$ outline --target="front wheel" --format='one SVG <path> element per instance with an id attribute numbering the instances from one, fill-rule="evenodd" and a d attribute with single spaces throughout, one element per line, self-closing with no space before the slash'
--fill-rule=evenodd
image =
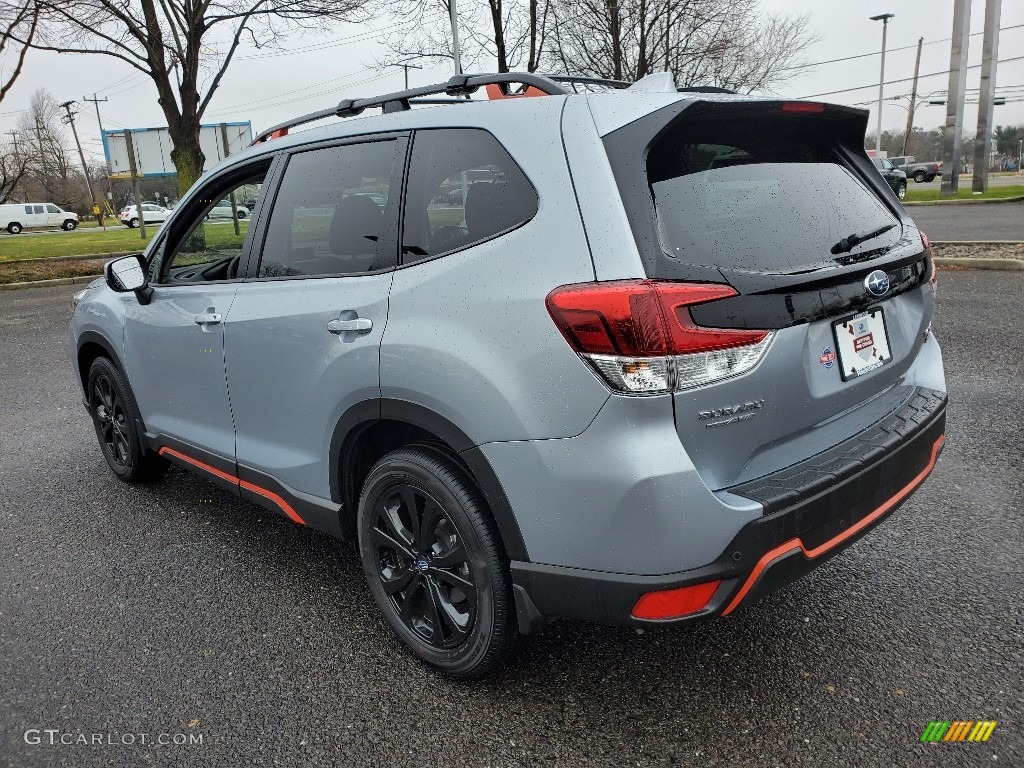
<path id="1" fill-rule="evenodd" d="M 167 464 L 163 459 L 145 450 L 135 425 L 140 421 L 137 405 L 129 386 L 119 371 L 110 360 L 99 356 L 90 367 L 87 383 L 89 409 L 101 449 L 109 467 L 120 480 L 131 483 L 144 482 L 157 479 Z"/>
<path id="2" fill-rule="evenodd" d="M 429 666 L 452 677 L 467 679 L 480 677 L 499 667 L 510 654 L 517 632 L 508 562 L 491 515 L 474 481 L 460 465 L 439 448 L 428 444 L 402 448 L 386 455 L 372 469 L 363 486 L 357 519 L 361 559 L 372 595 L 388 624 L 405 646 Z"/>
<path id="3" fill-rule="evenodd" d="M 905 182 L 901 182 L 898 187 L 897 194 L 899 199 L 902 200 L 905 198 L 907 191 L 907 185 Z"/>
<path id="4" fill-rule="evenodd" d="M 8 225 L 7 230 L 10 233 L 15 235 L 21 233 L 23 229 L 21 223 L 13 222 Z"/>
<path id="5" fill-rule="evenodd" d="M 246 218 L 246 212 L 242 210 L 237 210 L 236 213 L 237 219 L 241 220 Z"/>
<path id="6" fill-rule="evenodd" d="M 62 229 L 66 231 L 73 231 L 78 226 L 78 222 L 74 220 L 68 220 L 64 221 L 62 225 Z"/>
<path id="7" fill-rule="evenodd" d="M 927 178 L 926 173 L 919 171 L 914 174 L 913 178 L 916 183 L 923 183 L 927 180 L 929 181 L 932 179 Z"/>

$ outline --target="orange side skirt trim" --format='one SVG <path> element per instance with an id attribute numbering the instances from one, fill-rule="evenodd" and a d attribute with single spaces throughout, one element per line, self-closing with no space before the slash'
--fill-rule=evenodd
<path id="1" fill-rule="evenodd" d="M 294 522 L 300 525 L 307 525 L 291 505 L 286 502 L 281 496 L 247 481 L 241 480 L 234 475 L 222 471 L 188 455 L 167 447 L 161 447 L 158 451 L 159 455 L 164 456 L 169 455 L 179 459 L 201 470 L 218 477 L 228 482 L 234 483 L 273 502 Z"/>
<path id="2" fill-rule="evenodd" d="M 944 436 L 939 436 L 933 445 L 931 457 L 925 468 L 903 488 L 871 513 L 846 530 L 816 547 L 809 549 L 799 537 L 791 539 L 765 553 L 755 566 L 739 591 L 726 608 L 721 615 L 726 616 L 735 610 L 771 562 L 780 557 L 800 549 L 807 559 L 814 559 L 831 550 L 873 523 L 905 498 L 923 482 L 933 469 L 944 441 Z"/>

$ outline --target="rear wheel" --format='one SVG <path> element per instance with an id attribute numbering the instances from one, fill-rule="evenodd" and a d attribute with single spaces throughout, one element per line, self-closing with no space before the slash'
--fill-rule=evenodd
<path id="1" fill-rule="evenodd" d="M 111 361 L 104 357 L 99 357 L 91 364 L 87 384 L 89 408 L 100 446 L 109 467 L 119 479 L 131 483 L 151 481 L 159 477 L 167 464 L 162 458 L 144 450 L 135 425 L 139 418 L 138 409 L 133 395 L 125 379 Z"/>
<path id="2" fill-rule="evenodd" d="M 78 226 L 78 222 L 70 219 L 63 222 L 62 229 L 66 231 L 70 231 L 74 230 Z"/>
<path id="3" fill-rule="evenodd" d="M 246 212 L 242 210 L 238 210 L 237 212 L 236 210 L 236 215 L 239 220 L 245 219 L 247 214 L 246 213 Z"/>
<path id="4" fill-rule="evenodd" d="M 907 191 L 907 186 L 906 182 L 901 182 L 898 187 L 897 194 L 899 199 L 902 200 L 905 198 Z"/>
<path id="5" fill-rule="evenodd" d="M 495 670 L 510 654 L 517 631 L 508 562 L 490 514 L 472 478 L 448 454 L 429 444 L 398 449 L 382 458 L 371 471 L 364 484 L 358 511 L 359 550 L 372 596 L 395 634 L 417 657 L 439 671 L 457 678 L 476 678 Z"/>
<path id="6" fill-rule="evenodd" d="M 924 183 L 927 178 L 926 174 L 922 171 L 916 171 L 913 177 L 916 183 Z"/>
<path id="7" fill-rule="evenodd" d="M 21 224 L 16 222 L 10 222 L 6 230 L 11 234 L 17 234 L 21 233 L 23 228 Z"/>
<path id="8" fill-rule="evenodd" d="M 128 226 L 131 228 L 137 228 L 139 225 L 139 218 L 133 216 L 128 222 Z"/>

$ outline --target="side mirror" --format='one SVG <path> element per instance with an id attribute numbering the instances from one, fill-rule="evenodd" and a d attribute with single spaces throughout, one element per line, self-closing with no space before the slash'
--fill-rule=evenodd
<path id="1" fill-rule="evenodd" d="M 147 287 L 147 279 L 140 258 L 134 255 L 116 259 L 105 264 L 104 269 L 104 275 L 106 283 L 113 291 L 123 293 L 140 291 Z"/>

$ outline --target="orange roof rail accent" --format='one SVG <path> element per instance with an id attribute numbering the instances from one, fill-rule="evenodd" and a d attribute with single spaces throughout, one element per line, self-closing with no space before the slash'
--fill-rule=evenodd
<path id="1" fill-rule="evenodd" d="M 489 100 L 497 100 L 513 98 L 534 97 L 544 96 L 548 95 L 543 91 L 533 86 L 528 86 L 524 92 L 513 94 L 508 92 L 507 83 L 493 83 L 485 85 L 485 89 Z"/>

